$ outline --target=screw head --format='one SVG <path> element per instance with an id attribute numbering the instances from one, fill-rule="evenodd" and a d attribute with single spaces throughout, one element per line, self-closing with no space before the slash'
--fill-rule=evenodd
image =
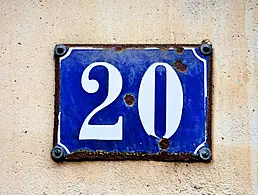
<path id="1" fill-rule="evenodd" d="M 202 148 L 199 152 L 200 158 L 204 160 L 209 160 L 211 157 L 211 151 L 207 148 Z"/>
<path id="2" fill-rule="evenodd" d="M 63 160 L 64 156 L 64 152 L 63 148 L 59 146 L 55 146 L 51 151 L 51 155 L 53 160 L 59 162 Z"/>
<path id="3" fill-rule="evenodd" d="M 64 55 L 65 55 L 68 50 L 68 47 L 64 46 L 66 45 L 61 44 L 57 44 L 55 47 L 54 51 L 55 55 L 60 57 Z"/>
<path id="4" fill-rule="evenodd" d="M 205 43 L 201 45 L 200 48 L 201 53 L 205 55 L 210 55 L 212 52 L 212 45 L 207 43 Z"/>

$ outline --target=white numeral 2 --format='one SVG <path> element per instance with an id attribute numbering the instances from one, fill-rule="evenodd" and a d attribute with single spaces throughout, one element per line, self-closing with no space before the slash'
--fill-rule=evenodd
<path id="1" fill-rule="evenodd" d="M 94 93 L 98 90 L 99 86 L 98 82 L 95 80 L 89 80 L 89 74 L 92 69 L 97 66 L 103 66 L 107 68 L 109 76 L 108 93 L 107 97 L 104 102 L 93 110 L 86 118 L 81 128 L 79 136 L 79 140 L 88 140 L 92 139 L 97 140 L 122 140 L 122 116 L 118 116 L 118 122 L 113 125 L 90 125 L 89 122 L 90 120 L 96 113 L 110 104 L 117 98 L 121 91 L 122 87 L 122 78 L 120 73 L 115 67 L 108 63 L 104 62 L 94 62 L 87 67 L 82 74 L 81 83 L 84 90 L 89 93 Z"/>
<path id="2" fill-rule="evenodd" d="M 139 115 L 145 131 L 147 134 L 156 137 L 154 126 L 155 106 L 155 69 L 159 66 L 164 66 L 166 69 L 166 132 L 163 138 L 170 138 L 176 131 L 180 123 L 183 105 L 183 93 L 180 81 L 174 69 L 168 64 L 159 62 L 153 64 L 148 68 L 143 77 L 140 86 L 139 92 L 138 107 Z M 118 116 L 118 122 L 113 125 L 89 125 L 89 121 L 96 113 L 110 104 L 118 97 L 122 89 L 122 76 L 116 68 L 110 64 L 105 62 L 96 62 L 89 65 L 84 71 L 81 79 L 81 83 L 84 90 L 89 93 L 94 93 L 98 90 L 99 86 L 98 82 L 95 80 L 89 80 L 89 74 L 92 69 L 97 66 L 103 66 L 107 68 L 109 73 L 108 94 L 106 100 L 99 106 L 94 109 L 86 118 L 81 128 L 79 136 L 79 140 L 122 140 L 122 116 Z"/>

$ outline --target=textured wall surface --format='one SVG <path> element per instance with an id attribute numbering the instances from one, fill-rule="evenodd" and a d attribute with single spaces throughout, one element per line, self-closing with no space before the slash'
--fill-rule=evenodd
<path id="1" fill-rule="evenodd" d="M 167 1 L 151 0 L 120 0 L 92 1 L 76 0 L 64 1 L 36 0 L 26 1 L 2 0 L 0 8 L 0 119 L 0 194 L 115 194 L 258 194 L 258 35 L 258 0 L 212 0 L 208 1 L 194 0 Z M 198 43 L 208 37 L 213 43 L 214 50 L 213 137 L 213 162 L 209 164 L 197 163 L 174 163 L 139 161 L 101 162 L 55 163 L 50 158 L 54 120 L 54 70 L 53 47 L 57 43 Z"/>

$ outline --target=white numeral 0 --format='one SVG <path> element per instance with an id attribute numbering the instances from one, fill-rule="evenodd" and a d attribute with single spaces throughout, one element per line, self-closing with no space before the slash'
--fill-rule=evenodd
<path id="1" fill-rule="evenodd" d="M 183 93 L 180 81 L 174 69 L 168 63 L 154 63 L 148 68 L 143 77 L 140 86 L 138 104 L 138 109 L 141 121 L 147 134 L 156 137 L 154 126 L 155 106 L 155 70 L 157 66 L 164 66 L 166 69 L 166 132 L 163 138 L 170 138 L 176 131 L 179 125 L 181 119 L 183 104 Z M 122 88 L 122 77 L 118 70 L 110 64 L 105 62 L 96 62 L 89 65 L 84 71 L 81 79 L 81 83 L 84 90 L 89 93 L 94 93 L 98 90 L 99 86 L 98 82 L 95 80 L 89 80 L 89 74 L 92 69 L 97 66 L 103 66 L 107 68 L 109 73 L 108 94 L 104 102 L 93 110 L 86 118 L 81 128 L 79 136 L 79 140 L 87 140 L 91 139 L 98 140 L 122 140 L 122 116 L 118 116 L 118 122 L 113 125 L 89 125 L 89 121 L 96 113 L 110 104 L 119 96 Z"/>
<path id="2" fill-rule="evenodd" d="M 89 122 L 90 120 L 96 113 L 110 104 L 117 98 L 121 91 L 122 87 L 122 78 L 120 72 L 112 65 L 108 63 L 104 62 L 96 62 L 89 65 L 84 71 L 81 78 L 81 83 L 84 90 L 89 93 L 94 93 L 98 90 L 99 86 L 98 82 L 95 80 L 89 80 L 89 74 L 92 69 L 97 66 L 103 66 L 107 68 L 109 75 L 108 89 L 108 93 L 107 97 L 104 102 L 93 110 L 86 118 L 81 128 L 79 136 L 79 140 L 88 140 L 92 139 L 97 140 L 122 140 L 122 116 L 118 116 L 118 122 L 113 125 L 90 125 Z"/>
<path id="3" fill-rule="evenodd" d="M 155 70 L 157 66 L 164 66 L 166 69 L 166 132 L 163 138 L 170 138 L 176 131 L 179 125 L 181 119 L 183 104 L 183 93 L 181 84 L 179 78 L 174 70 L 169 64 L 165 63 L 154 63 L 148 68 L 143 77 L 140 85 L 138 103 L 138 108 L 141 121 L 145 130 L 147 134 L 156 137 L 154 126 L 155 106 Z"/>

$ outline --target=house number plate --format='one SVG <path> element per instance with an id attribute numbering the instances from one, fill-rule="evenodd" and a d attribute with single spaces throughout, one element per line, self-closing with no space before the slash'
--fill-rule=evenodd
<path id="1" fill-rule="evenodd" d="M 56 74 L 54 144 L 51 154 L 54 161 L 85 160 L 147 160 L 170 161 L 198 161 L 209 162 L 211 158 L 211 60 L 212 47 L 209 42 L 196 45 L 68 45 L 59 44 L 55 46 Z"/>

